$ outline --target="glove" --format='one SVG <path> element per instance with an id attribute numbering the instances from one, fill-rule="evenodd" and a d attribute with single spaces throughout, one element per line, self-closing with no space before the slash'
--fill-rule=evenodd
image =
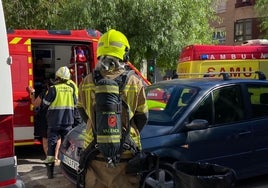
<path id="1" fill-rule="evenodd" d="M 129 174 L 135 174 L 144 172 L 149 171 L 157 167 L 157 165 L 159 162 L 159 156 L 153 153 L 149 152 L 145 152 L 141 151 L 142 152 L 138 152 L 133 158 L 129 160 L 127 165 L 126 168 L 126 173 Z"/>
<path id="2" fill-rule="evenodd" d="M 27 88 L 26 86 L 26 91 L 30 94 L 34 93 L 35 91 L 35 89 L 30 86 L 28 86 Z"/>

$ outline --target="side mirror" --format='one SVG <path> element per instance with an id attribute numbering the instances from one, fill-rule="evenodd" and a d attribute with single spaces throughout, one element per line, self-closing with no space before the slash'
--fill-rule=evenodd
<path id="1" fill-rule="evenodd" d="M 191 130 L 195 130 L 207 128 L 207 127 L 209 124 L 207 120 L 203 119 L 196 119 L 194 120 L 188 124 L 186 126 L 187 129 Z"/>

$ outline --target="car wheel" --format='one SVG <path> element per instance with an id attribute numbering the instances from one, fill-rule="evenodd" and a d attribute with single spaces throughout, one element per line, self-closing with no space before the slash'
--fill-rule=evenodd
<path id="1" fill-rule="evenodd" d="M 163 163 L 165 164 L 159 164 L 159 168 L 158 169 L 154 169 L 150 171 L 145 173 L 142 175 L 141 184 L 141 188 L 156 188 L 154 187 L 163 188 L 175 188 L 178 181 L 178 177 L 176 176 L 176 172 L 174 168 L 172 168 L 172 165 L 168 163 Z"/>

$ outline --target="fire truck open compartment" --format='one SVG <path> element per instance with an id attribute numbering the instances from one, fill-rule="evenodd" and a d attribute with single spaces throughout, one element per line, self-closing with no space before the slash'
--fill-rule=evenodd
<path id="1" fill-rule="evenodd" d="M 35 109 L 31 103 L 29 94 L 26 90 L 27 85 L 35 88 L 36 92 L 36 96 L 46 86 L 46 82 L 55 77 L 55 73 L 60 66 L 67 66 L 71 71 L 71 79 L 78 85 L 84 76 L 91 72 L 95 67 L 97 62 L 96 51 L 98 40 L 101 34 L 98 30 L 70 30 L 66 31 L 56 30 L 10 30 L 7 32 L 8 40 L 8 45 L 12 61 L 11 69 L 12 75 L 13 102 L 14 112 L 14 132 L 15 146 L 20 146 L 41 144 L 39 135 L 35 133 Z M 37 71 L 37 60 L 42 58 L 42 66 L 41 71 Z"/>
<path id="2" fill-rule="evenodd" d="M 70 68 L 73 73 L 77 72 L 77 74 L 72 74 L 72 78 L 76 83 L 80 82 L 82 77 L 91 72 L 90 65 L 93 61 L 92 54 L 90 53 L 91 43 L 66 41 L 48 41 L 32 40 L 32 49 L 33 69 L 34 71 L 36 64 L 36 60 L 40 58 L 42 59 L 44 65 L 44 69 L 45 79 L 55 78 L 55 73 L 58 68 L 62 66 L 66 66 Z M 35 78 L 39 76 L 33 71 L 33 78 L 35 83 Z M 80 56 L 82 55 L 85 57 L 80 59 L 74 56 Z M 81 54 L 77 53 L 78 49 L 82 49 Z"/>

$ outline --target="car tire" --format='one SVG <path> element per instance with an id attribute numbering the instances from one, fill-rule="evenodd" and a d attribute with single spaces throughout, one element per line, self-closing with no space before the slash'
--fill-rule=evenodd
<path id="1" fill-rule="evenodd" d="M 178 180 L 175 169 L 171 166 L 173 165 L 169 163 L 160 163 L 158 169 L 153 169 L 150 171 L 146 172 L 142 174 L 141 183 L 141 188 L 152 188 L 156 187 L 161 188 L 172 188 L 176 187 Z"/>

